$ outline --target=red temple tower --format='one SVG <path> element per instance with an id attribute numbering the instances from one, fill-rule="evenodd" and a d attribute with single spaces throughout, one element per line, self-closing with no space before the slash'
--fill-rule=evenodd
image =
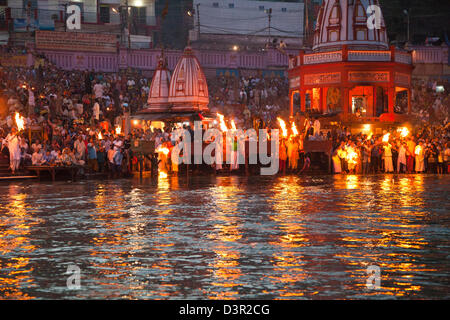
<path id="1" fill-rule="evenodd" d="M 338 114 L 342 121 L 403 121 L 405 117 L 399 114 L 411 113 L 411 74 L 413 69 L 411 56 L 409 52 L 388 45 L 387 33 L 381 10 L 375 10 L 379 4 L 377 0 L 325 0 L 320 8 L 314 32 L 312 50 L 301 50 L 298 56 L 291 57 L 289 65 L 290 93 L 290 108 L 291 116 L 300 111 L 311 114 Z"/>

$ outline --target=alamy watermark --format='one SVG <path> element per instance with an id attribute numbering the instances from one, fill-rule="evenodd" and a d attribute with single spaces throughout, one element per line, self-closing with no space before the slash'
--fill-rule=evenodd
<path id="1" fill-rule="evenodd" d="M 260 172 L 261 175 L 274 175 L 278 173 L 279 167 L 279 129 L 272 129 L 270 133 L 270 138 L 267 130 L 259 129 L 259 138 L 256 130 L 252 129 L 245 130 L 228 130 L 224 136 L 223 132 L 215 128 L 207 129 L 205 132 L 202 128 L 202 122 L 196 121 L 194 124 L 193 142 L 194 150 L 192 150 L 192 139 L 189 131 L 185 129 L 178 129 L 173 132 L 172 140 L 178 141 L 172 150 L 171 159 L 173 163 L 179 164 L 192 164 L 192 158 L 194 164 L 204 164 L 220 166 L 224 163 L 223 151 L 225 145 L 226 164 L 234 165 L 242 165 L 246 163 L 246 142 L 248 141 L 249 150 L 248 155 L 248 164 L 260 164 L 267 167 L 261 167 Z M 203 146 L 204 142 L 209 143 L 204 149 Z M 270 143 L 270 151 L 268 146 Z"/>
<path id="2" fill-rule="evenodd" d="M 370 265 L 369 267 L 368 265 L 366 272 L 368 276 L 366 283 L 366 285 L 367 289 L 372 290 L 379 290 L 381 287 L 381 270 L 379 266 L 374 265 Z"/>
<path id="3" fill-rule="evenodd" d="M 66 285 L 69 290 L 79 290 L 81 287 L 81 270 L 78 266 L 74 264 L 70 264 L 67 268 L 66 275 L 71 275 L 67 278 Z"/>
<path id="4" fill-rule="evenodd" d="M 372 5 L 368 6 L 366 11 L 367 17 L 367 27 L 369 30 L 378 29 L 376 30 L 381 29 L 382 16 L 382 12 L 380 6 L 376 5 Z"/>

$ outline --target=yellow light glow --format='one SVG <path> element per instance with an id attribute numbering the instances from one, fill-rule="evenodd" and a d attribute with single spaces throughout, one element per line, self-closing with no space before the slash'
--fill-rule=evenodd
<path id="1" fill-rule="evenodd" d="M 234 120 L 231 120 L 231 129 L 232 131 L 236 131 L 237 130 Z"/>
<path id="2" fill-rule="evenodd" d="M 299 134 L 297 128 L 294 121 L 293 123 L 292 121 L 292 125 L 291 129 L 293 133 L 293 135 L 294 137 L 298 135 Z"/>
<path id="3" fill-rule="evenodd" d="M 24 119 L 17 111 L 15 114 L 15 119 L 18 130 L 19 131 L 23 130 L 24 128 Z"/>
<path id="4" fill-rule="evenodd" d="M 168 176 L 166 172 L 162 171 L 160 171 L 159 174 L 159 178 L 167 178 Z"/>
<path id="5" fill-rule="evenodd" d="M 369 124 L 364 124 L 363 127 L 362 131 L 365 133 L 367 133 L 371 131 L 371 125 Z"/>
<path id="6" fill-rule="evenodd" d="M 115 129 L 116 134 L 119 135 L 120 135 L 122 130 L 121 126 L 117 126 Z"/>
<path id="7" fill-rule="evenodd" d="M 405 138 L 406 137 L 409 135 L 409 131 L 407 127 L 400 127 L 402 128 L 398 128 L 397 131 L 400 133 L 401 137 Z"/>
<path id="8" fill-rule="evenodd" d="M 351 146 L 347 150 L 346 158 L 349 164 L 357 164 L 358 155 Z"/>
<path id="9" fill-rule="evenodd" d="M 226 125 L 224 120 L 224 116 L 222 114 L 218 113 L 217 114 L 218 118 L 219 116 L 220 130 L 227 133 L 228 129 Z"/>
<path id="10" fill-rule="evenodd" d="M 287 130 L 285 121 L 282 119 L 278 117 L 277 119 L 280 125 L 280 127 L 282 131 L 282 135 L 285 139 L 286 138 L 288 134 L 288 130 Z"/>
<path id="11" fill-rule="evenodd" d="M 157 153 L 162 153 L 167 156 L 169 154 L 170 150 L 166 147 L 159 146 L 156 150 Z"/>
<path id="12" fill-rule="evenodd" d="M 98 134 L 98 139 L 101 140 L 103 139 L 103 137 L 100 131 Z"/>
<path id="13" fill-rule="evenodd" d="M 415 155 L 420 155 L 422 151 L 422 147 L 419 145 L 417 145 L 415 149 Z"/>
<path id="14" fill-rule="evenodd" d="M 382 141 L 387 143 L 388 141 L 389 143 L 390 133 L 388 133 L 384 135 Z"/>

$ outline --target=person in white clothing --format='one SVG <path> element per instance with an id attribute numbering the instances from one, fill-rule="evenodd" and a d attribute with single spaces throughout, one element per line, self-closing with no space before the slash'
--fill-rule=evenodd
<path id="1" fill-rule="evenodd" d="M 32 165 L 35 166 L 39 166 L 46 162 L 45 161 L 43 158 L 43 156 L 39 149 L 40 148 L 36 149 L 32 156 Z"/>
<path id="2" fill-rule="evenodd" d="M 407 152 L 406 142 L 402 142 L 399 147 L 397 165 L 397 171 L 398 173 L 407 171 L 406 170 L 406 166 L 407 162 L 406 157 L 406 150 Z"/>
<path id="3" fill-rule="evenodd" d="M 100 106 L 98 102 L 98 100 L 97 100 L 94 105 L 93 108 L 93 116 L 95 120 L 99 121 L 100 117 L 99 119 L 100 113 Z"/>
<path id="4" fill-rule="evenodd" d="M 97 99 L 102 97 L 103 96 L 104 88 L 102 84 L 100 83 L 96 83 L 93 88 L 95 94 L 95 98 Z"/>
<path id="5" fill-rule="evenodd" d="M 318 118 L 316 118 L 313 124 L 313 128 L 314 130 L 313 134 L 314 136 L 319 135 L 321 126 L 320 122 Z"/>
<path id="6" fill-rule="evenodd" d="M 12 175 L 13 173 L 14 175 L 19 168 L 21 157 L 20 141 L 21 139 L 16 128 L 12 126 L 11 133 L 5 138 L 5 143 L 8 147 L 10 156 L 10 167 L 12 171 Z"/>
<path id="7" fill-rule="evenodd" d="M 85 143 L 82 135 L 79 135 L 77 140 L 75 141 L 74 146 L 74 150 L 75 156 L 77 160 L 84 160 L 86 151 L 86 145 Z"/>

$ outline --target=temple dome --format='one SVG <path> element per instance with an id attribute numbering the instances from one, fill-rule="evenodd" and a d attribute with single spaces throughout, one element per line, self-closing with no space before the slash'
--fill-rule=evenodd
<path id="1" fill-rule="evenodd" d="M 199 111 L 208 110 L 209 97 L 207 84 L 205 76 L 201 68 L 198 60 L 193 53 L 191 48 L 187 47 L 182 56 L 175 67 L 170 85 L 169 94 L 169 102 L 172 106 L 172 111 Z"/>
<path id="2" fill-rule="evenodd" d="M 340 50 L 344 44 L 351 49 L 385 50 L 389 47 L 384 19 L 380 11 L 380 24 L 379 28 L 369 29 L 367 23 L 368 17 L 367 12 L 367 8 L 372 5 L 377 5 L 379 8 L 379 0 L 325 0 L 322 5 L 319 12 L 314 33 L 314 39 L 313 50 L 317 52 L 320 51 L 327 51 Z"/>
<path id="3" fill-rule="evenodd" d="M 170 81 L 171 77 L 166 65 L 165 61 L 162 56 L 159 60 L 157 68 L 155 71 L 151 84 L 148 97 L 148 107 L 147 112 L 162 112 L 170 110 L 169 103 L 169 95 Z"/>

